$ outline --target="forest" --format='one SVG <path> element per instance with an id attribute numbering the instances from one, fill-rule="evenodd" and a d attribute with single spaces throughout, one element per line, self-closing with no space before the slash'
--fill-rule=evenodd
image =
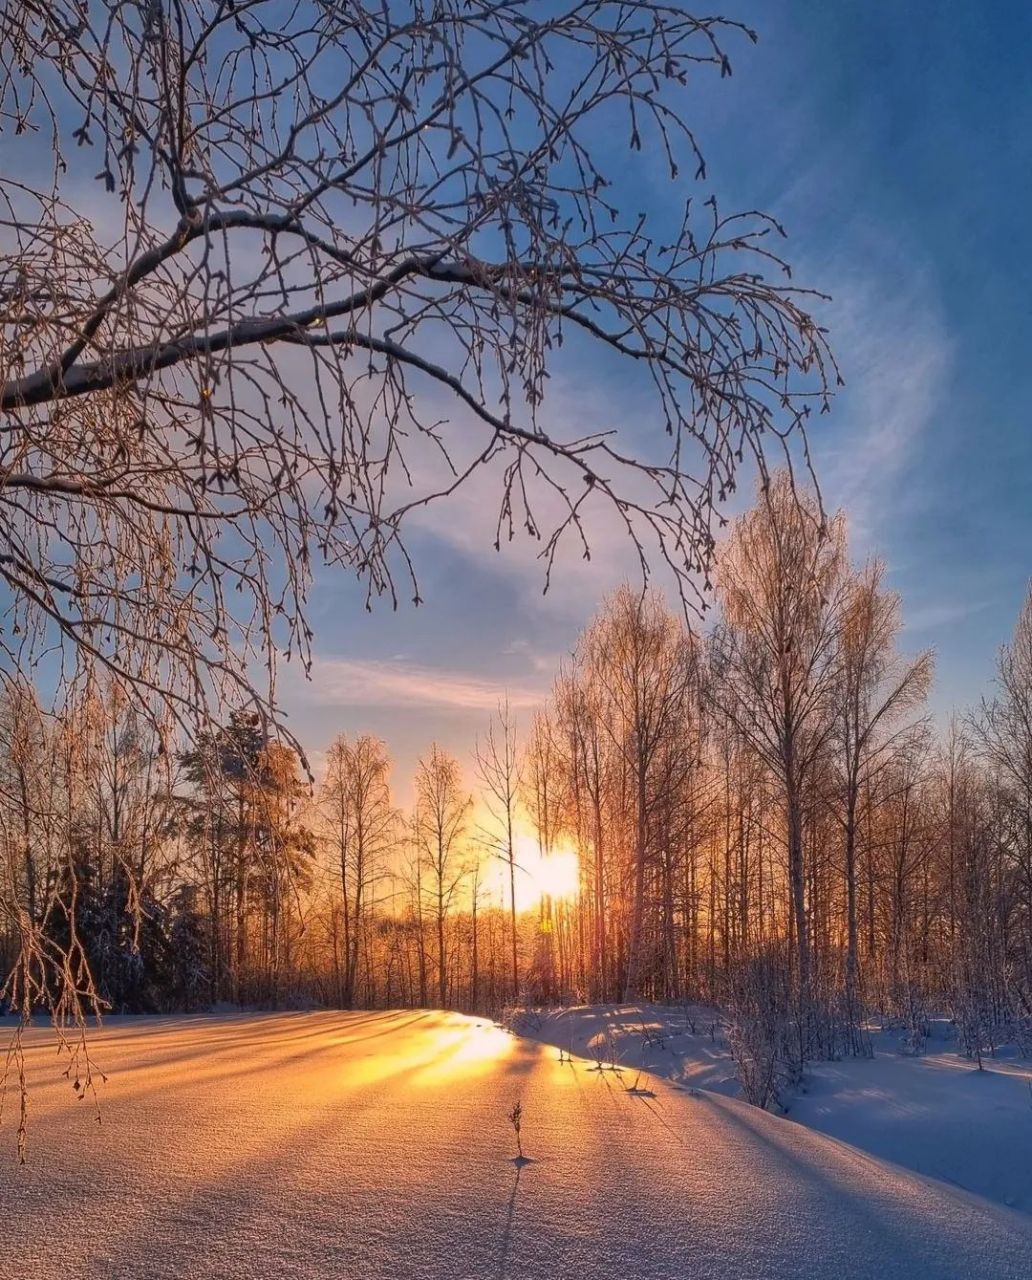
<path id="1" fill-rule="evenodd" d="M 1025 282 L 1031 101 L 1032 6 L 750 3 L 722 14 L 667 0 L 23 0 L 0 4 L 0 1033 L 0 1276 L 20 1280 L 455 1280 L 946 1280 L 1032 1277 L 1032 602 Z"/>
<path id="2" fill-rule="evenodd" d="M 230 1004 L 260 1008 L 437 1006 L 497 1015 L 514 1006 L 605 1001 L 707 1002 L 726 1010 L 745 1059 L 797 1070 L 805 1060 L 868 1052 L 865 1024 L 873 1012 L 895 1021 L 918 1050 L 931 1011 L 954 1018 L 963 1051 L 976 1058 L 1003 1041 L 1032 1039 L 1032 595 L 981 704 L 937 727 L 925 706 L 933 675 L 932 654 L 902 652 L 903 610 L 880 562 L 852 563 L 844 514 L 825 517 L 818 497 L 777 471 L 718 546 L 713 621 L 691 629 L 656 591 L 625 585 L 608 598 L 556 675 L 548 703 L 524 725 L 503 704 L 472 751 L 469 768 L 432 743 L 419 762 L 408 812 L 396 805 L 388 745 L 350 725 L 330 745 L 313 785 L 297 752 L 244 712 L 185 743 L 104 680 L 65 714 L 49 714 L 28 682 L 7 686 L 0 711 L 0 945 L 6 1006 L 16 1013 L 193 1011 Z M 529 845 L 545 869 L 531 903 L 516 885 Z M 574 875 L 548 878 L 554 857 Z"/>

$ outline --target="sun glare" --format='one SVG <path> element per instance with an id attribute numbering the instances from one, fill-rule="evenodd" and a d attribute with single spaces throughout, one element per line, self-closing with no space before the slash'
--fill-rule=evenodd
<path id="1" fill-rule="evenodd" d="M 516 862 L 520 870 L 517 880 L 516 891 L 517 907 L 524 910 L 535 907 L 545 896 L 555 900 L 570 900 L 576 896 L 579 885 L 578 862 L 576 853 L 569 849 L 559 849 L 547 854 L 543 851 L 538 840 L 532 835 L 518 836 L 515 843 Z"/>

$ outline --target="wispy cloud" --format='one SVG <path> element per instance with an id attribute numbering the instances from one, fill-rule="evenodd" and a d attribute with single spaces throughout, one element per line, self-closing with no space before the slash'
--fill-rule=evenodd
<path id="1" fill-rule="evenodd" d="M 559 652 L 537 650 L 526 638 L 517 638 L 506 645 L 503 651 L 504 655 L 517 657 L 526 662 L 534 673 L 543 673 L 551 677 L 557 669 L 562 659 L 565 655 Z"/>
<path id="2" fill-rule="evenodd" d="M 838 284 L 831 282 L 833 336 L 847 384 L 839 399 L 827 442 L 820 440 L 820 427 L 814 431 L 819 479 L 830 503 L 847 508 L 854 543 L 877 544 L 884 538 L 885 520 L 898 511 L 900 482 L 905 480 L 907 501 L 916 500 L 917 479 L 914 464 L 942 401 L 953 349 L 932 289 L 920 271 L 913 269 L 909 277 L 889 271 L 865 274 L 847 268 Z"/>
<path id="3" fill-rule="evenodd" d="M 916 633 L 935 630 L 970 617 L 994 606 L 996 601 L 989 599 L 979 599 L 973 600 L 966 598 L 959 600 L 952 599 L 939 602 L 931 602 L 907 609 L 905 613 L 905 628 L 908 633 Z"/>
<path id="4" fill-rule="evenodd" d="M 423 530 L 461 554 L 489 567 L 504 578 L 529 614 L 582 620 L 596 609 L 601 598 L 625 580 L 640 578 L 640 560 L 622 517 L 599 490 L 583 499 L 584 478 L 573 466 L 544 452 L 538 461 L 555 484 L 545 482 L 529 462 L 525 474 L 531 521 L 521 509 L 522 486 L 517 484 L 512 495 L 513 527 L 498 515 L 503 502 L 505 468 L 513 462 L 512 454 L 501 455 L 486 466 L 478 467 L 449 498 L 413 510 L 408 527 Z M 670 447 L 656 404 L 634 385 L 619 389 L 576 362 L 567 367 L 557 366 L 549 383 L 547 402 L 540 412 L 540 424 L 554 440 L 569 442 L 589 436 L 616 433 L 625 452 L 667 462 Z M 450 448 L 457 469 L 462 472 L 484 443 L 482 428 L 461 405 L 441 403 L 440 416 L 450 419 Z M 408 462 L 415 491 L 432 490 L 449 481 L 436 450 L 415 448 Z M 649 506 L 658 501 L 658 494 L 635 471 L 614 469 L 613 482 L 620 494 Z M 651 570 L 663 577 L 654 538 L 643 519 L 635 527 L 649 554 Z M 550 534 L 561 526 L 565 530 L 553 557 L 550 589 L 544 594 L 548 574 Z M 556 485 L 578 500 L 579 524 L 569 521 L 566 502 Z M 605 465 L 598 457 L 592 464 L 601 469 Z"/>
<path id="5" fill-rule="evenodd" d="M 427 667 L 403 662 L 323 658 L 316 661 L 311 681 L 302 694 L 304 700 L 327 706 L 433 707 L 458 711 L 493 711 L 506 696 L 514 709 L 532 709 L 542 705 L 549 689 L 546 683 L 507 682 L 503 679 Z"/>

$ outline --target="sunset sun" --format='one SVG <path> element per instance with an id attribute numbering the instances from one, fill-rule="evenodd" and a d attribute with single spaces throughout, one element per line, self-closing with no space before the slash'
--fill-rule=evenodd
<path id="1" fill-rule="evenodd" d="M 515 843 L 515 858 L 519 871 L 516 883 L 516 900 L 518 909 L 527 910 L 536 906 L 544 898 L 571 901 L 576 897 L 579 885 L 579 871 L 577 854 L 571 848 L 561 848 L 546 853 L 535 836 L 528 834 L 517 837 Z"/>

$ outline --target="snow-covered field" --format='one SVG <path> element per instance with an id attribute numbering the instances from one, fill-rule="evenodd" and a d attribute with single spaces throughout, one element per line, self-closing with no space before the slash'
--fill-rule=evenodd
<path id="1" fill-rule="evenodd" d="M 1032 1214 L 1032 1064 L 1009 1056 L 983 1059 L 983 1072 L 956 1052 L 952 1029 L 943 1021 L 933 1022 L 925 1052 L 919 1056 L 900 1052 L 901 1035 L 886 1031 L 872 1033 L 873 1058 L 809 1064 L 803 1091 L 790 1098 L 788 1118 L 881 1158 Z M 740 1096 L 733 1060 L 714 1011 L 701 1008 L 680 1009 L 633 1005 L 574 1008 L 521 1014 L 517 1025 L 521 1033 L 593 1059 L 597 1045 L 630 1073 L 641 1068 L 676 1085 L 707 1089 L 733 1097 Z"/>
<path id="2" fill-rule="evenodd" d="M 30 1032 L 28 1062 L 32 1097 L 28 1165 L 17 1167 L 10 1118 L 0 1130 L 0 1276 L 73 1280 L 312 1277 L 458 1280 L 545 1277 L 549 1280 L 830 1277 L 1026 1277 L 1032 1274 L 1032 1219 L 715 1092 L 693 1092 L 659 1076 L 635 1083 L 632 1072 L 596 1071 L 587 1059 L 561 1063 L 557 1049 L 453 1013 L 233 1015 L 110 1022 L 93 1036 L 93 1052 L 109 1078 L 100 1091 L 101 1124 L 63 1078 L 46 1030 Z M 523 1147 L 533 1162 L 518 1170 L 508 1113 L 517 1097 L 523 1101 Z"/>

